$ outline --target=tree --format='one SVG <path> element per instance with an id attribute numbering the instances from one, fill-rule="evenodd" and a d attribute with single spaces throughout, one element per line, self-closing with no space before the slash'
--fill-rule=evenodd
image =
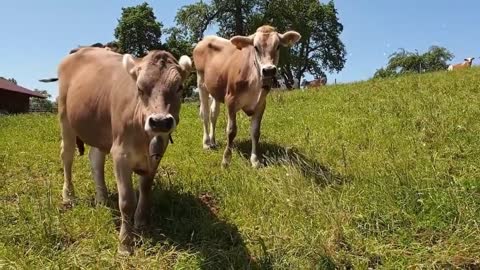
<path id="1" fill-rule="evenodd" d="M 180 29 L 176 27 L 173 27 L 166 30 L 165 32 L 169 35 L 165 42 L 164 46 L 163 46 L 165 50 L 169 51 L 177 60 L 183 55 L 190 55 L 193 49 L 193 44 L 187 35 Z M 185 80 L 184 85 L 183 98 L 191 96 L 193 92 L 193 88 L 195 88 L 197 83 L 197 78 L 195 73 L 193 73 Z"/>
<path id="2" fill-rule="evenodd" d="M 41 90 L 35 89 L 34 92 L 36 92 L 48 98 L 44 99 L 35 97 L 31 97 L 30 100 L 30 110 L 34 111 L 49 112 L 53 112 L 54 106 L 55 108 L 55 103 L 48 99 L 52 96 L 45 90 Z"/>
<path id="3" fill-rule="evenodd" d="M 404 49 L 400 49 L 389 56 L 389 62 L 385 68 L 381 68 L 374 73 L 374 78 L 383 78 L 396 76 L 413 73 L 433 72 L 434 71 L 445 70 L 448 66 L 447 62 L 453 59 L 454 55 L 445 48 L 437 46 L 431 46 L 427 52 L 420 54 L 407 51 Z"/>
<path id="4" fill-rule="evenodd" d="M 213 0 L 208 4 L 202 1 L 182 7 L 177 14 L 176 21 L 179 29 L 183 29 L 190 37 L 190 42 L 198 42 L 202 38 L 205 31 L 211 24 L 219 27 L 218 35 L 228 38 L 234 35 L 243 35 L 254 33 L 257 28 L 264 24 L 270 24 L 274 26 L 281 32 L 292 29 L 297 30 L 302 36 L 300 42 L 291 49 L 282 49 L 279 66 L 283 77 L 288 84 L 292 85 L 295 77 L 299 82 L 306 72 L 318 77 L 325 77 L 325 71 L 331 72 L 343 70 L 346 59 L 345 47 L 339 37 L 343 29 L 343 25 L 339 23 L 338 14 L 333 1 L 323 4 L 316 0 Z"/>
<path id="5" fill-rule="evenodd" d="M 163 26 L 160 22 L 157 21 L 152 8 L 146 3 L 145 3 L 132 7 L 128 7 L 122 8 L 122 14 L 114 33 L 115 37 L 118 41 L 118 44 L 121 52 L 125 53 L 129 53 L 139 57 L 144 56 L 149 50 L 161 48 L 161 42 L 160 40 L 162 32 L 161 30 Z"/>

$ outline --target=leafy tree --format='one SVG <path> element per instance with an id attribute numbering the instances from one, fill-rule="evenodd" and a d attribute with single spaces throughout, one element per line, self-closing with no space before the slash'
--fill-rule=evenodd
<path id="1" fill-rule="evenodd" d="M 173 27 L 166 30 L 165 32 L 169 35 L 165 42 L 164 46 L 163 46 L 165 50 L 167 50 L 178 59 L 183 55 L 190 55 L 193 49 L 193 45 L 188 36 L 180 29 L 176 27 Z M 197 81 L 196 73 L 192 73 L 187 79 L 184 83 L 183 97 L 190 97 L 193 93 L 193 89 L 196 87 Z"/>
<path id="2" fill-rule="evenodd" d="M 428 51 L 422 54 L 415 53 L 400 49 L 389 56 L 389 61 L 386 67 L 380 69 L 374 74 L 374 78 L 381 78 L 397 76 L 412 73 L 434 72 L 433 71 L 445 70 L 448 66 L 447 62 L 453 59 L 454 55 L 444 47 L 431 46 Z"/>
<path id="3" fill-rule="evenodd" d="M 122 8 L 122 14 L 114 33 L 115 37 L 118 41 L 118 44 L 121 52 L 125 53 L 129 53 L 140 57 L 145 55 L 149 50 L 161 48 L 161 42 L 160 40 L 162 32 L 161 30 L 163 26 L 160 22 L 157 21 L 152 8 L 146 3 L 144 3 L 133 7 L 126 7 Z"/>
<path id="4" fill-rule="evenodd" d="M 56 104 L 50 100 L 51 96 L 46 90 L 41 90 L 35 89 L 34 92 L 36 92 L 48 98 L 44 99 L 35 97 L 31 97 L 30 100 L 30 110 L 34 111 L 49 112 L 53 112 L 54 108 Z"/>
<path id="5" fill-rule="evenodd" d="M 325 77 L 325 71 L 333 72 L 342 70 L 346 60 L 346 54 L 345 47 L 339 37 L 344 27 L 339 23 L 338 14 L 333 1 L 323 4 L 316 0 L 270 0 L 266 1 L 256 0 L 212 0 L 209 4 L 202 1 L 182 7 L 177 14 L 176 19 L 179 28 L 185 30 L 191 42 L 198 42 L 202 38 L 205 31 L 211 24 L 219 27 L 218 35 L 228 38 L 234 35 L 244 35 L 252 33 L 260 26 L 264 24 L 270 24 L 275 27 L 281 32 L 292 29 L 297 30 L 302 35 L 302 39 L 295 47 L 288 49 L 282 49 L 279 66 L 285 81 L 291 86 L 295 77 L 299 82 L 306 72 L 318 77 Z"/>

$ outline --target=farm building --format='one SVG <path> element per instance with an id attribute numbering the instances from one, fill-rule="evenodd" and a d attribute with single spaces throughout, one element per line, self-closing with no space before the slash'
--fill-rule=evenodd
<path id="1" fill-rule="evenodd" d="M 47 98 L 40 94 L 15 84 L 7 80 L 0 78 L 0 112 L 15 113 L 21 113 L 28 112 L 29 110 L 30 97 L 43 98 Z"/>

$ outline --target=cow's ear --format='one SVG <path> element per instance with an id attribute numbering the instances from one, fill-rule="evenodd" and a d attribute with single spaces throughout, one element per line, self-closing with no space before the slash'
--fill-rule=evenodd
<path id="1" fill-rule="evenodd" d="M 294 31 L 289 31 L 283 34 L 279 34 L 280 41 L 283 46 L 286 47 L 291 47 L 301 39 L 301 36 L 298 32 Z"/>
<path id="2" fill-rule="evenodd" d="M 241 50 L 243 48 L 254 45 L 253 44 L 253 40 L 254 42 L 253 36 L 247 36 L 249 37 L 243 36 L 235 36 L 230 39 L 230 41 L 231 43 Z"/>
<path id="3" fill-rule="evenodd" d="M 182 79 L 185 80 L 188 76 L 192 70 L 192 66 L 193 66 L 191 58 L 185 55 L 181 56 L 178 63 L 182 70 Z"/>
<path id="4" fill-rule="evenodd" d="M 140 61 L 140 60 L 129 54 L 124 54 L 122 62 L 123 67 L 124 67 L 128 74 L 130 74 L 135 81 L 137 80 L 138 74 L 137 69 L 138 71 L 137 65 Z"/>

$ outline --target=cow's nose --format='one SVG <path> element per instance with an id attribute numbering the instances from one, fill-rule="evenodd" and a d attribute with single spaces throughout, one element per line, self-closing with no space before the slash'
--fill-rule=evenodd
<path id="1" fill-rule="evenodd" d="M 263 67 L 262 71 L 262 75 L 265 77 L 272 77 L 276 75 L 277 69 L 276 67 L 272 65 L 273 66 L 269 66 Z"/>
<path id="2" fill-rule="evenodd" d="M 175 124 L 175 120 L 172 115 L 169 115 L 165 116 L 151 116 L 148 121 L 148 123 L 152 131 L 157 132 L 162 132 L 167 133 L 171 131 Z"/>

